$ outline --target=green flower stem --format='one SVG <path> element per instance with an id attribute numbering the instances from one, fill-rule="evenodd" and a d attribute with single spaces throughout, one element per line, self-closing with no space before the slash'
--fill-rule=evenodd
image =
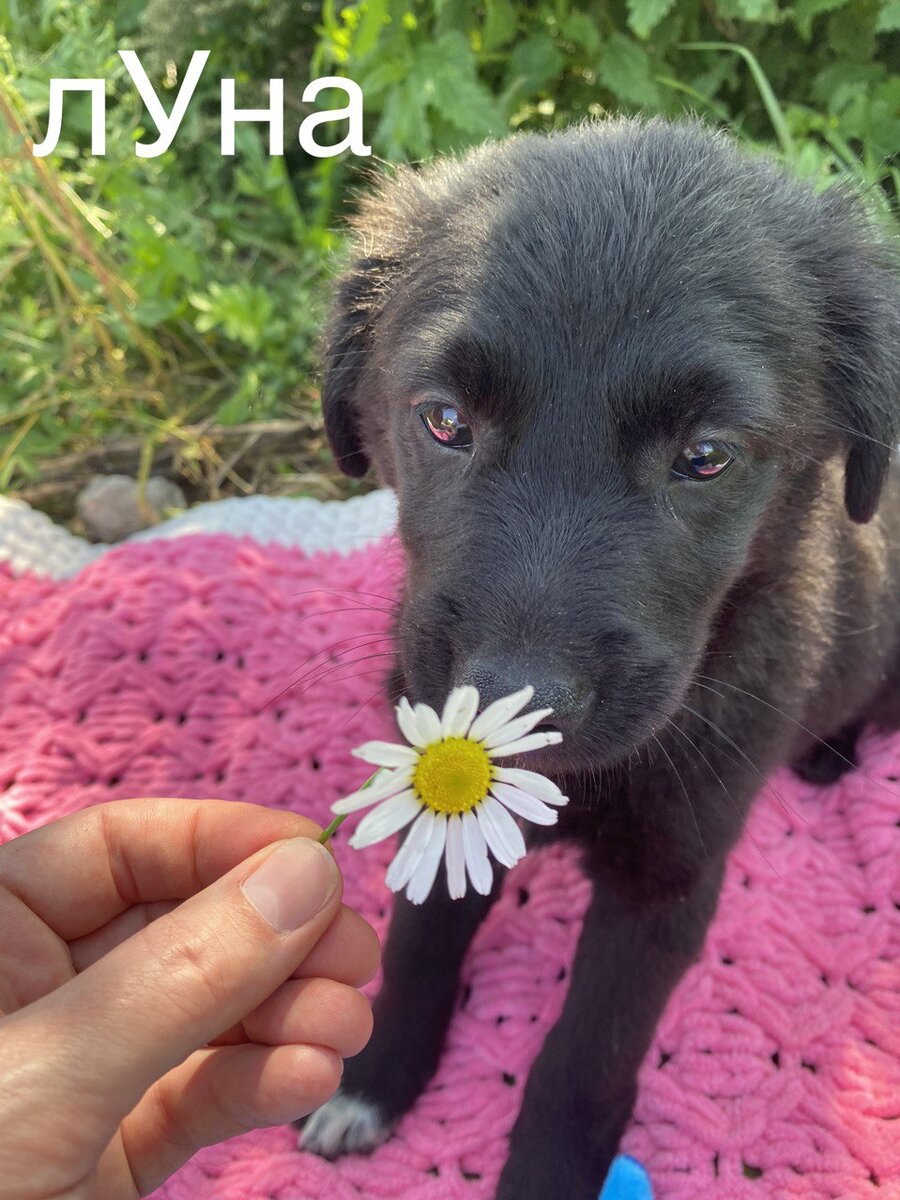
<path id="1" fill-rule="evenodd" d="M 323 845 L 327 844 L 330 839 L 349 814 L 345 814 L 336 817 L 327 827 L 320 836 L 318 840 Z M 373 773 L 364 783 L 359 790 L 363 790 L 371 785 L 376 778 L 381 772 L 383 768 L 379 767 Z"/>
<path id="2" fill-rule="evenodd" d="M 346 818 L 347 814 L 337 817 L 330 823 L 320 836 L 318 840 L 323 845 L 327 844 L 329 840 Z"/>

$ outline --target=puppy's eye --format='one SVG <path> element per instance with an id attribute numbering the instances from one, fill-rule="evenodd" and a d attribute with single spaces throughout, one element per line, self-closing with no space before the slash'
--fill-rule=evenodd
<path id="1" fill-rule="evenodd" d="M 459 412 L 455 407 L 445 404 L 435 404 L 422 411 L 422 419 L 431 436 L 442 445 L 457 449 L 466 449 L 472 447 L 473 441 L 470 427 L 462 420 Z"/>
<path id="2" fill-rule="evenodd" d="M 727 446 L 721 443 L 712 441 L 702 441 L 686 447 L 676 459 L 671 468 L 673 474 L 678 477 L 696 481 L 709 480 L 721 476 L 734 461 L 734 456 Z"/>

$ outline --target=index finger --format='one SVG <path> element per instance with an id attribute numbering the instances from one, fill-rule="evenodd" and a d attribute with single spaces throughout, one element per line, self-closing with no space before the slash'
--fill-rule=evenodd
<path id="1" fill-rule="evenodd" d="M 260 849 L 277 840 L 298 837 L 316 838 L 322 830 L 313 822 L 296 814 L 235 801 L 146 798 L 108 802 L 70 815 L 0 846 L 0 885 L 16 895 L 53 930 L 66 941 L 92 933 L 135 904 L 185 898 L 201 890 Z"/>

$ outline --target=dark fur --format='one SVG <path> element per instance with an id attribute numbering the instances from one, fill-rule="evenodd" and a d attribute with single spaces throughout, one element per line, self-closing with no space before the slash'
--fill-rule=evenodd
<path id="1" fill-rule="evenodd" d="M 808 774 L 831 779 L 853 751 L 852 735 L 867 718 L 895 724 L 900 693 L 900 485 L 889 461 L 900 430 L 900 303 L 892 254 L 853 196 L 836 188 L 819 195 L 701 126 L 615 122 L 485 146 L 462 159 L 399 172 L 361 208 L 360 251 L 340 285 L 328 352 L 323 404 L 331 443 L 344 470 L 361 475 L 371 463 L 397 493 L 410 573 L 397 627 L 402 686 L 413 699 L 439 704 L 453 683 L 476 681 L 487 699 L 533 681 L 564 733 L 563 746 L 523 762 L 557 777 L 572 802 L 551 834 L 578 837 L 595 886 L 565 1007 L 531 1073 L 497 1194 L 505 1200 L 595 1200 L 632 1108 L 636 1073 L 668 995 L 698 951 L 715 909 L 725 860 L 764 775 L 780 762 L 803 760 Z M 441 878 L 420 910 L 397 900 L 372 1044 L 347 1066 L 342 1091 L 367 1098 L 390 1123 L 411 1106 L 435 1068 L 456 995 L 459 965 L 489 903 L 474 895 L 451 903 Z M 684 444 L 716 434 L 741 446 L 740 460 L 716 482 L 673 481 L 668 468 Z M 462 407 L 474 430 L 475 454 L 448 450 L 430 440 L 412 403 L 433 392 Z M 830 756 L 815 740 L 840 738 Z"/>

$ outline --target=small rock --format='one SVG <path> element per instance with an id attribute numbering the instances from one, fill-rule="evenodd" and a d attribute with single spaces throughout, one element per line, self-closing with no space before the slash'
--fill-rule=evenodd
<path id="1" fill-rule="evenodd" d="M 143 507 L 139 502 L 137 480 L 125 475 L 94 475 L 77 497 L 76 507 L 87 534 L 94 541 L 117 542 L 141 530 L 151 527 L 163 518 L 166 509 L 183 509 L 187 507 L 185 496 L 176 484 L 160 476 L 151 476 L 146 484 Z"/>

